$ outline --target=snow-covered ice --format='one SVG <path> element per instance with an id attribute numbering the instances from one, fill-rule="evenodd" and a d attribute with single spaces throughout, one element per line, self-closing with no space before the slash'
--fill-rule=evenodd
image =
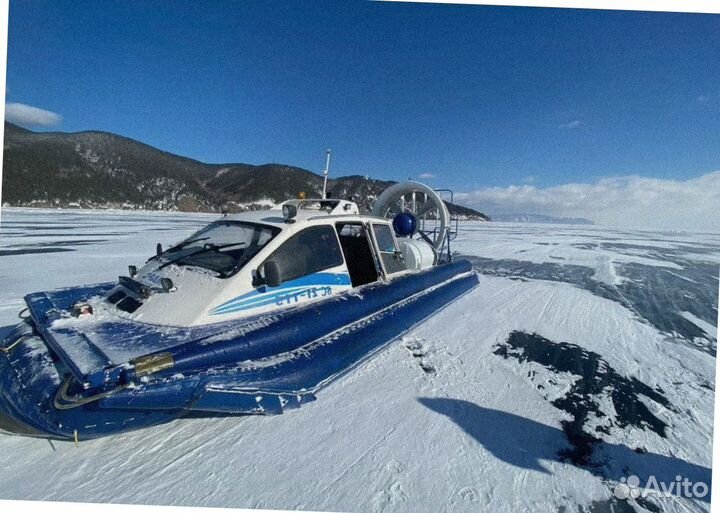
<path id="1" fill-rule="evenodd" d="M 356 370 L 317 395 L 319 400 L 279 416 L 184 419 L 141 431 L 79 444 L 0 435 L 0 499 L 20 499 L 346 511 L 606 511 L 708 511 L 708 499 L 648 497 L 628 501 L 613 497 L 613 487 L 628 475 L 671 481 L 678 475 L 710 483 L 720 244 L 720 234 L 642 232 L 594 227 L 464 222 L 453 250 L 473 261 L 481 275 L 480 286 L 409 333 Z M 216 217 L 198 214 L 2 209 L 0 247 L 0 333 L 15 323 L 25 293 L 72 285 L 113 280 L 154 253 L 155 242 L 175 243 Z"/>

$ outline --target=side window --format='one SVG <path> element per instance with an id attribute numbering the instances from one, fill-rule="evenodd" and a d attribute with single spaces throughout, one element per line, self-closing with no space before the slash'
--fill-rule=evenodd
<path id="1" fill-rule="evenodd" d="M 347 237 L 364 237 L 364 233 L 361 224 L 338 224 L 340 238 Z"/>
<path id="2" fill-rule="evenodd" d="M 373 224 L 373 230 L 383 264 L 387 273 L 390 274 L 401 271 L 407 268 L 395 244 L 395 240 L 393 236 L 391 228 L 387 225 L 381 224 Z"/>
<path id="3" fill-rule="evenodd" d="M 340 248 L 334 228 L 330 226 L 314 226 L 306 229 L 294 235 L 269 256 L 267 260 L 275 260 L 282 271 L 283 282 L 291 280 L 343 264 L 342 252 Z"/>

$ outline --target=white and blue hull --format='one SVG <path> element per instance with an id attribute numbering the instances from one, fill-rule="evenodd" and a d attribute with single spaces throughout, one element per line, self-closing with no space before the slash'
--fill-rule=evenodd
<path id="1" fill-rule="evenodd" d="M 13 350 L 0 355 L 0 414 L 28 427 L 30 433 L 61 438 L 94 438 L 169 421 L 190 412 L 241 414 L 273 414 L 315 399 L 316 392 L 418 323 L 477 285 L 478 279 L 467 261 L 443 265 L 323 298 L 324 287 L 343 287 L 342 278 L 331 273 L 293 284 L 291 280 L 283 290 L 273 291 L 271 296 L 244 294 L 215 307 L 221 311 L 290 303 L 290 307 L 234 320 L 193 327 L 161 327 L 129 319 L 95 320 L 90 330 L 85 322 L 62 322 L 61 313 L 77 302 L 106 293 L 114 284 L 33 294 L 26 297 L 31 316 L 2 343 Z M 42 372 L 28 372 L 32 368 L 42 368 Z"/>

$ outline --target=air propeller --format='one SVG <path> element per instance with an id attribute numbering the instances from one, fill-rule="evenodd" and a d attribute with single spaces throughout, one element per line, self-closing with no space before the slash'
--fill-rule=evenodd
<path id="1" fill-rule="evenodd" d="M 402 182 L 394 185 L 385 190 L 378 198 L 373 207 L 372 215 L 393 220 L 393 228 L 397 236 L 419 238 L 433 246 L 436 251 L 441 252 L 449 233 L 450 225 L 450 215 L 446 205 L 437 192 L 426 185 L 416 182 Z"/>

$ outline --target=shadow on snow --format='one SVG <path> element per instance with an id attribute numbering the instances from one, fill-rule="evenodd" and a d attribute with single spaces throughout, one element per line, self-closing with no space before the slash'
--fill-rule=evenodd
<path id="1" fill-rule="evenodd" d="M 558 452 L 569 447 L 564 431 L 560 429 L 509 413 L 479 406 L 464 400 L 445 398 L 418 398 L 419 402 L 433 411 L 446 416 L 497 458 L 516 467 L 551 474 L 541 461 L 561 461 Z M 711 487 L 711 470 L 685 461 L 681 459 L 652 453 L 639 453 L 625 446 L 601 441 L 595 449 L 601 461 L 598 465 L 576 466 L 602 478 L 617 482 L 623 477 L 636 476 L 645 484 L 653 475 L 659 484 L 672 485 L 676 480 L 676 476 L 681 476 L 694 483 L 701 482 Z M 710 502 L 710 492 L 700 500 Z"/>

